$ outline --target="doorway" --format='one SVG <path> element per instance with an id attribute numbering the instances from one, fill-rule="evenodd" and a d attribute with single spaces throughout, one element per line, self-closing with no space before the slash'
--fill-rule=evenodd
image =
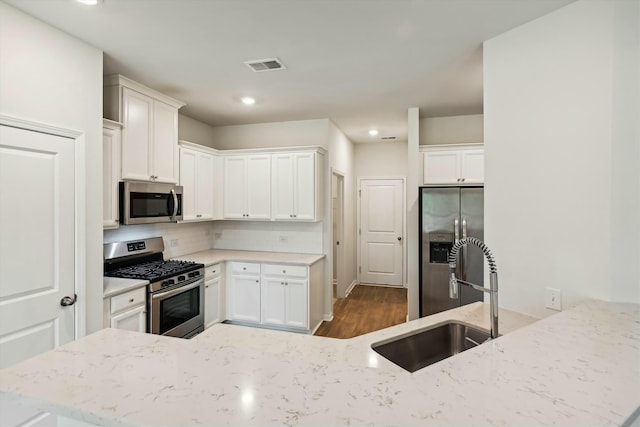
<path id="1" fill-rule="evenodd" d="M 344 297 L 345 288 L 344 283 L 344 174 L 336 170 L 332 170 L 331 198 L 332 202 L 332 262 L 333 266 L 332 279 L 332 305 L 339 296 Z"/>
<path id="2" fill-rule="evenodd" d="M 391 179 L 359 179 L 359 230 L 358 235 L 359 261 L 358 275 L 359 283 L 402 287 L 404 282 L 404 178 L 395 178 Z"/>

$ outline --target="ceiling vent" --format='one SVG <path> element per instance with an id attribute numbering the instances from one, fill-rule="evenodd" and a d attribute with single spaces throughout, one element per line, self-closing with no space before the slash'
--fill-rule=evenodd
<path id="1" fill-rule="evenodd" d="M 268 59 L 254 60 L 250 61 L 246 61 L 245 64 L 249 67 L 255 72 L 261 72 L 270 71 L 283 70 L 287 67 L 277 58 L 270 58 Z"/>
<path id="2" fill-rule="evenodd" d="M 394 140 L 397 138 L 394 136 L 385 136 L 380 138 L 383 140 Z"/>

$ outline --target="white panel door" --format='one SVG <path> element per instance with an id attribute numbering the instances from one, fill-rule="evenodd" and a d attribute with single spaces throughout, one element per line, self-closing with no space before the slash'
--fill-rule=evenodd
<path id="1" fill-rule="evenodd" d="M 152 158 L 152 170 L 155 177 L 155 181 L 171 183 L 177 183 L 178 179 L 177 167 L 178 137 L 178 109 L 159 101 L 153 100 L 153 143 L 151 148 Z"/>
<path id="2" fill-rule="evenodd" d="M 308 284 L 307 280 L 291 279 L 287 279 L 285 287 L 285 311 L 286 326 L 298 327 L 305 328 L 309 328 L 308 315 Z"/>
<path id="3" fill-rule="evenodd" d="M 213 178 L 214 161 L 212 155 L 204 153 L 198 153 L 197 162 L 197 187 L 196 208 L 197 214 L 199 219 L 213 219 Z"/>
<path id="4" fill-rule="evenodd" d="M 183 188 L 182 205 L 184 220 L 192 220 L 196 219 L 197 179 L 197 154 L 195 151 L 184 148 L 180 148 L 180 184 Z"/>
<path id="5" fill-rule="evenodd" d="M 3 207 L 0 211 L 0 369 L 74 340 L 75 306 L 61 307 L 60 300 L 66 296 L 73 297 L 75 288 L 75 179 L 74 174 L 75 140 L 11 127 L 0 126 L 0 197 Z"/>
<path id="6" fill-rule="evenodd" d="M 455 184 L 459 182 L 460 172 L 459 150 L 444 150 L 442 151 L 429 151 L 423 153 L 423 184 Z"/>
<path id="7" fill-rule="evenodd" d="M 231 219 L 244 219 L 246 214 L 246 159 L 244 156 L 224 157 L 224 175 L 223 204 L 224 218 Z"/>
<path id="8" fill-rule="evenodd" d="M 294 158 L 295 163 L 294 196 L 295 209 L 294 214 L 294 219 L 301 220 L 316 220 L 316 195 L 315 180 L 316 174 L 315 165 L 315 153 L 297 153 Z"/>
<path id="9" fill-rule="evenodd" d="M 247 197 L 247 209 L 248 219 L 271 219 L 271 155 L 266 155 L 252 155 L 247 157 L 247 187 L 246 191 Z"/>
<path id="10" fill-rule="evenodd" d="M 153 130 L 153 114 L 154 102 L 152 98 L 123 87 L 123 104 L 124 110 L 123 119 L 124 125 L 122 135 L 122 178 L 126 179 L 147 181 L 151 179 L 152 171 L 150 162 L 151 158 L 149 154 L 151 149 Z"/>
<path id="11" fill-rule="evenodd" d="M 470 149 L 461 151 L 461 177 L 464 183 L 484 183 L 484 149 Z"/>
<path id="12" fill-rule="evenodd" d="M 285 325 L 285 279 L 282 277 L 278 278 L 274 277 L 269 278 L 262 276 L 262 308 L 261 319 L 263 324 L 280 325 Z"/>
<path id="13" fill-rule="evenodd" d="M 272 173 L 273 194 L 272 200 L 273 206 L 273 219 L 278 220 L 289 220 L 293 219 L 294 209 L 294 167 L 293 154 L 273 154 L 273 175 Z"/>
<path id="14" fill-rule="evenodd" d="M 361 180 L 360 210 L 361 234 L 361 269 L 360 282 L 366 283 L 402 286 L 403 249 L 403 180 Z"/>

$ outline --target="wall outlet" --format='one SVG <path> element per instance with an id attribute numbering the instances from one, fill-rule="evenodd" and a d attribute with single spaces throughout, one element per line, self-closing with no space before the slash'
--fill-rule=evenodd
<path id="1" fill-rule="evenodd" d="M 172 247 L 177 247 L 179 244 L 179 239 L 171 239 L 169 243 L 169 246 Z"/>
<path id="2" fill-rule="evenodd" d="M 545 307 L 551 309 L 559 311 L 563 310 L 562 309 L 562 297 L 561 290 L 552 288 L 546 288 L 545 293 Z"/>
<path id="3" fill-rule="evenodd" d="M 288 242 L 288 236 L 279 236 L 279 243 L 283 244 L 287 244 Z"/>

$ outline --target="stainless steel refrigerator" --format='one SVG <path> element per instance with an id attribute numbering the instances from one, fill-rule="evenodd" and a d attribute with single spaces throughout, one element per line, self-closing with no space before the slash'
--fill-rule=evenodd
<path id="1" fill-rule="evenodd" d="M 483 207 L 483 187 L 421 187 L 419 201 L 420 206 L 419 227 L 421 231 L 420 262 L 420 316 L 422 317 L 474 302 L 483 300 L 483 293 L 466 286 L 460 286 L 459 299 L 450 299 L 448 282 L 450 275 L 448 255 L 455 240 L 465 237 L 475 237 L 484 241 Z M 468 244 L 458 253 L 456 277 L 483 286 L 484 258 L 481 249 Z"/>

